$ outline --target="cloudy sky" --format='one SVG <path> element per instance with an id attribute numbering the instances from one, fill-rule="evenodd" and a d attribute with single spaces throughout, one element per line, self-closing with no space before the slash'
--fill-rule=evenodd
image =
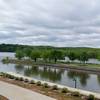
<path id="1" fill-rule="evenodd" d="M 100 47 L 100 0 L 0 0 L 0 44 L 3 43 L 25 44 L 32 45 L 42 45 L 61 46 L 67 46 L 65 47 L 72 46 L 77 46 Z"/>

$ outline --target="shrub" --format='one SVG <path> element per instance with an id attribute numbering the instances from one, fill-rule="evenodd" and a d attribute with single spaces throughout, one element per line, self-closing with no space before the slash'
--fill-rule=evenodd
<path id="1" fill-rule="evenodd" d="M 30 84 L 35 84 L 35 82 L 36 81 L 32 80 L 31 79 Z"/>
<path id="2" fill-rule="evenodd" d="M 29 80 L 27 79 L 25 79 L 24 82 L 29 82 Z"/>
<path id="3" fill-rule="evenodd" d="M 76 91 L 77 92 L 73 92 L 72 95 L 72 96 L 76 96 L 76 97 L 80 96 L 80 93 Z"/>
<path id="4" fill-rule="evenodd" d="M 18 77 L 18 81 L 20 81 L 20 77 Z"/>
<path id="5" fill-rule="evenodd" d="M 21 77 L 20 76 L 19 81 L 23 81 L 25 80 Z"/>
<path id="6" fill-rule="evenodd" d="M 1 74 L 0 72 L 0 76 L 3 76 L 2 72 Z"/>
<path id="7" fill-rule="evenodd" d="M 45 88 L 49 88 L 49 85 L 46 83 L 44 83 L 43 86 Z"/>
<path id="8" fill-rule="evenodd" d="M 3 76 L 7 78 L 14 79 L 14 76 L 6 73 L 4 73 Z"/>
<path id="9" fill-rule="evenodd" d="M 0 72 L 0 76 L 3 76 L 5 74 L 2 72 Z"/>
<path id="10" fill-rule="evenodd" d="M 95 100 L 95 97 L 93 95 L 89 95 L 88 100 Z"/>
<path id="11" fill-rule="evenodd" d="M 2 61 L 4 64 L 9 63 L 9 57 L 5 57 L 7 58 L 2 59 Z"/>
<path id="12" fill-rule="evenodd" d="M 15 77 L 15 80 L 19 80 L 19 78 L 17 77 Z"/>
<path id="13" fill-rule="evenodd" d="M 11 78 L 11 75 L 7 74 L 6 73 L 5 77 L 10 78 Z"/>
<path id="14" fill-rule="evenodd" d="M 55 86 L 52 86 L 52 90 L 58 90 L 58 89 L 57 85 L 53 85 Z"/>
<path id="15" fill-rule="evenodd" d="M 4 75 L 3 73 L 4 76 L 10 78 L 10 75 L 5 73 Z"/>
<path id="16" fill-rule="evenodd" d="M 5 77 L 6 77 L 6 73 L 3 73 L 2 71 L 2 76 Z"/>
<path id="17" fill-rule="evenodd" d="M 63 93 L 67 93 L 68 91 L 68 89 L 66 88 L 62 88 L 61 92 Z"/>
<path id="18" fill-rule="evenodd" d="M 41 82 L 39 81 L 35 84 L 37 84 L 37 86 L 41 86 Z"/>
<path id="19" fill-rule="evenodd" d="M 11 79 L 14 79 L 14 76 L 13 75 L 9 75 L 7 76 Z"/>

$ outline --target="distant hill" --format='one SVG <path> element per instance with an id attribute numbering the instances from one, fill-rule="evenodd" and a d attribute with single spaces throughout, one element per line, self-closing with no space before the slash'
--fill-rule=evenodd
<path id="1" fill-rule="evenodd" d="M 11 44 L 0 44 L 0 52 L 14 52 L 18 49 L 22 49 L 26 48 L 35 49 L 43 50 L 47 49 L 45 50 L 53 49 L 57 49 L 67 51 L 91 51 L 92 52 L 93 51 L 100 52 L 100 49 L 99 48 L 95 48 L 83 47 L 60 47 L 46 46 L 33 46 L 25 45 Z"/>

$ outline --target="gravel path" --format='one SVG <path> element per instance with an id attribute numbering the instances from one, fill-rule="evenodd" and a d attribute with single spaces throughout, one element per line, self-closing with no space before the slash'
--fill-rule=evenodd
<path id="1" fill-rule="evenodd" d="M 0 81 L 0 95 L 2 95 L 6 97 L 10 100 L 56 100 L 54 99 L 49 97 L 35 92 L 31 91 L 27 89 L 21 88 L 23 87 L 18 87 L 18 86 L 7 83 Z"/>

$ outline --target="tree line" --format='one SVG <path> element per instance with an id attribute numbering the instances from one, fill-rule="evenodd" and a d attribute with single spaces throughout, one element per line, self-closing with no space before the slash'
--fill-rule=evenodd
<path id="1" fill-rule="evenodd" d="M 59 60 L 65 59 L 63 58 L 67 56 L 70 60 L 71 61 L 73 62 L 76 58 L 77 59 L 81 62 L 84 62 L 89 61 L 87 60 L 91 58 L 98 59 L 100 60 L 100 48 L 96 48 L 82 47 L 60 47 L 44 46 L 32 46 L 26 45 L 10 44 L 0 44 L 0 52 L 16 52 L 16 56 L 17 58 L 21 58 L 21 59 L 26 57 L 30 59 L 34 59 L 34 61 L 37 61 L 38 58 L 42 58 L 45 61 L 53 61 L 57 62 Z M 35 56 L 32 56 L 33 55 Z M 17 57 L 18 56 L 20 57 Z"/>
<path id="2" fill-rule="evenodd" d="M 68 57 L 71 63 L 72 62 L 75 60 L 79 60 L 81 64 L 82 63 L 86 63 L 89 59 L 94 58 L 94 59 L 98 59 L 98 55 L 97 52 L 93 51 L 87 51 L 89 52 L 82 50 L 78 51 L 72 50 L 73 51 L 69 50 L 66 50 L 68 51 L 61 49 L 54 49 L 56 48 L 50 49 L 37 49 L 23 48 L 25 49 L 20 49 L 16 50 L 15 57 L 20 60 L 23 59 L 27 58 L 28 59 L 34 60 L 36 63 L 38 59 L 41 59 L 46 62 L 55 62 L 55 63 L 60 60 L 64 60 L 66 56 L 67 57 Z"/>

